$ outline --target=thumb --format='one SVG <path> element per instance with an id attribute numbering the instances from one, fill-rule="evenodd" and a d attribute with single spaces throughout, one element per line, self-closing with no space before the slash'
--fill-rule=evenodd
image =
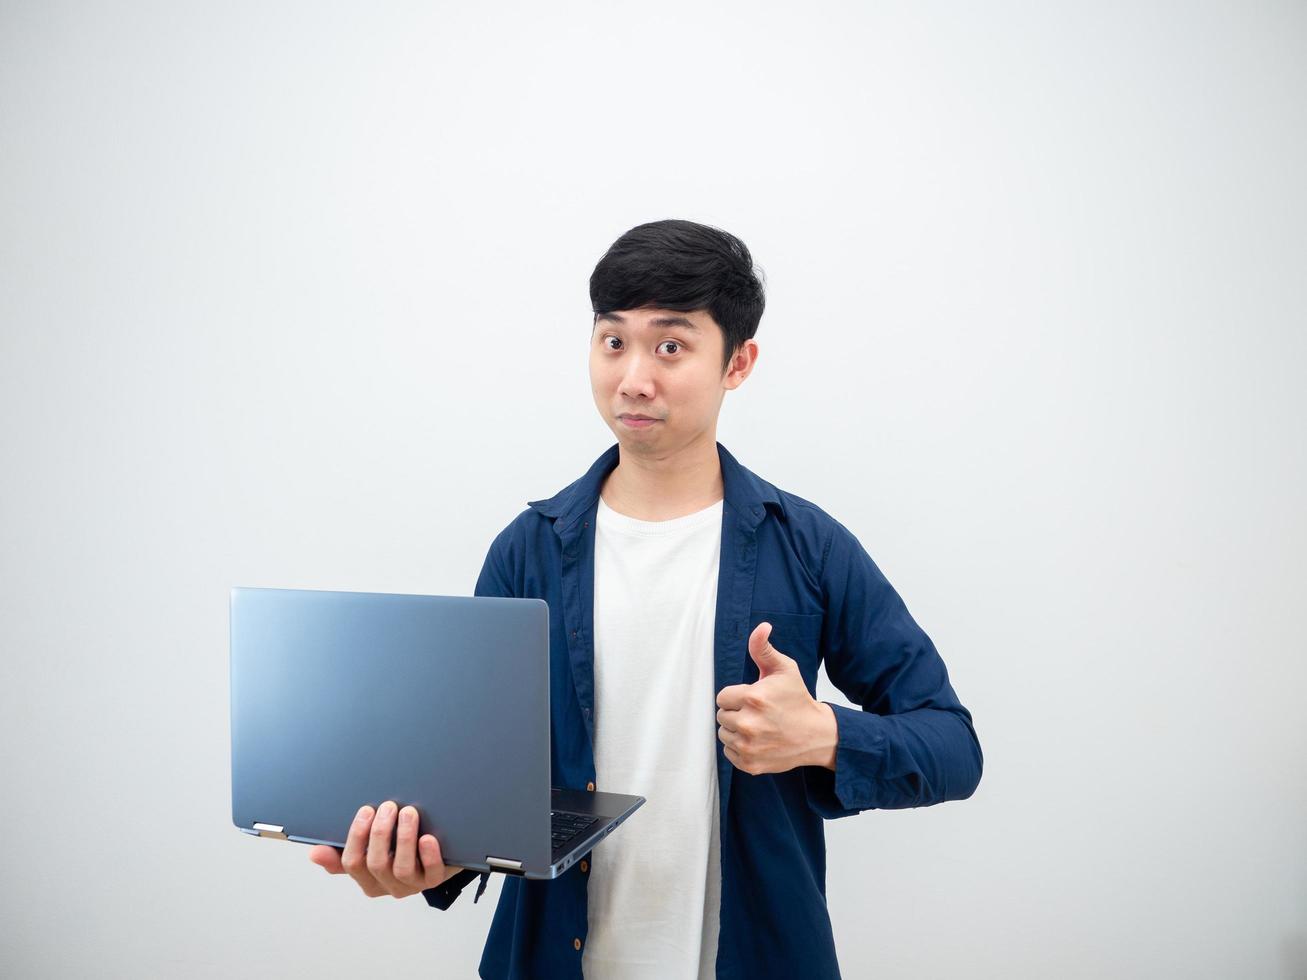
<path id="1" fill-rule="evenodd" d="M 783 670 L 793 661 L 770 644 L 772 625 L 765 621 L 757 625 L 749 637 L 748 646 L 750 655 L 759 668 L 760 678 Z"/>
<path id="2" fill-rule="evenodd" d="M 331 874 L 344 874 L 340 850 L 330 845 L 314 845 L 309 852 L 310 861 L 322 867 Z"/>

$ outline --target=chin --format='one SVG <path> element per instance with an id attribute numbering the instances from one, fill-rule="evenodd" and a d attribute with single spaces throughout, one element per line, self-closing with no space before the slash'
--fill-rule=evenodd
<path id="1" fill-rule="evenodd" d="M 612 430 L 619 443 L 625 444 L 629 443 L 632 446 L 640 446 L 646 444 L 653 440 L 653 436 L 647 429 L 633 429 L 628 427 L 618 419 L 614 418 Z M 659 429 L 666 427 L 664 422 L 650 428 Z"/>

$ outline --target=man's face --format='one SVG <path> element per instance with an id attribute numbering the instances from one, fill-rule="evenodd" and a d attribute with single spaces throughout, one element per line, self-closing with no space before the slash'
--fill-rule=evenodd
<path id="1" fill-rule="evenodd" d="M 725 392 L 738 386 L 751 369 L 758 345 L 749 339 L 723 374 L 724 333 L 705 310 L 684 312 L 653 308 L 643 308 L 599 315 L 591 337 L 589 368 L 593 395 L 600 414 L 624 448 L 662 452 L 677 449 L 714 430 Z M 651 417 L 651 423 L 622 418 L 627 415 Z"/>

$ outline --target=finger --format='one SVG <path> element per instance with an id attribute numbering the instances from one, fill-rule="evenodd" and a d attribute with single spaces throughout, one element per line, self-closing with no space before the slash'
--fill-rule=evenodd
<path id="1" fill-rule="evenodd" d="M 392 836 L 394 832 L 398 807 L 393 801 L 386 801 L 379 807 L 369 835 L 366 864 L 369 872 L 379 885 L 388 893 L 396 895 L 405 891 L 404 886 L 395 879 L 392 868 L 393 859 L 391 849 Z"/>
<path id="2" fill-rule="evenodd" d="M 742 707 L 749 689 L 753 685 L 745 684 L 724 687 L 718 694 L 716 700 L 717 707 L 731 710 L 737 710 Z"/>
<path id="3" fill-rule="evenodd" d="M 438 841 L 432 834 L 425 834 L 418 840 L 418 847 L 423 869 L 423 889 L 435 887 L 463 869 L 459 867 L 452 867 L 444 864 L 442 852 Z"/>
<path id="4" fill-rule="evenodd" d="M 717 711 L 716 718 L 718 725 L 730 731 L 737 731 L 741 713 L 739 709 L 728 709 L 722 708 Z"/>
<path id="5" fill-rule="evenodd" d="M 367 895 L 374 897 L 385 892 L 372 876 L 366 867 L 366 854 L 368 839 L 375 813 L 371 806 L 366 805 L 360 809 L 350 828 L 341 860 L 344 869 Z"/>
<path id="6" fill-rule="evenodd" d="M 423 872 L 419 865 L 416 845 L 418 825 L 418 813 L 414 806 L 405 806 L 398 813 L 398 827 L 392 871 L 396 880 L 411 890 L 423 888 Z"/>
<path id="7" fill-rule="evenodd" d="M 745 767 L 739 754 L 729 747 L 724 747 L 724 753 L 733 766 L 738 769 L 744 771 Z"/>
<path id="8" fill-rule="evenodd" d="M 341 849 L 328 845 L 314 845 L 309 852 L 309 859 L 315 864 L 325 869 L 329 874 L 343 874 L 344 870 L 341 860 Z"/>

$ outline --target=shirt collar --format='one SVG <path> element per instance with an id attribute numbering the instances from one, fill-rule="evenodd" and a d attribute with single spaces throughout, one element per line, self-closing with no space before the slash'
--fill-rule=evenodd
<path id="1" fill-rule="evenodd" d="M 619 444 L 614 442 L 590 467 L 584 475 L 551 497 L 527 502 L 529 506 L 546 516 L 556 519 L 556 530 L 562 532 L 596 505 L 603 480 L 620 462 Z M 771 504 L 783 519 L 786 515 L 781 496 L 775 487 L 740 464 L 720 442 L 716 443 L 723 476 L 725 503 L 751 527 L 756 527 L 764 517 L 766 504 Z"/>

